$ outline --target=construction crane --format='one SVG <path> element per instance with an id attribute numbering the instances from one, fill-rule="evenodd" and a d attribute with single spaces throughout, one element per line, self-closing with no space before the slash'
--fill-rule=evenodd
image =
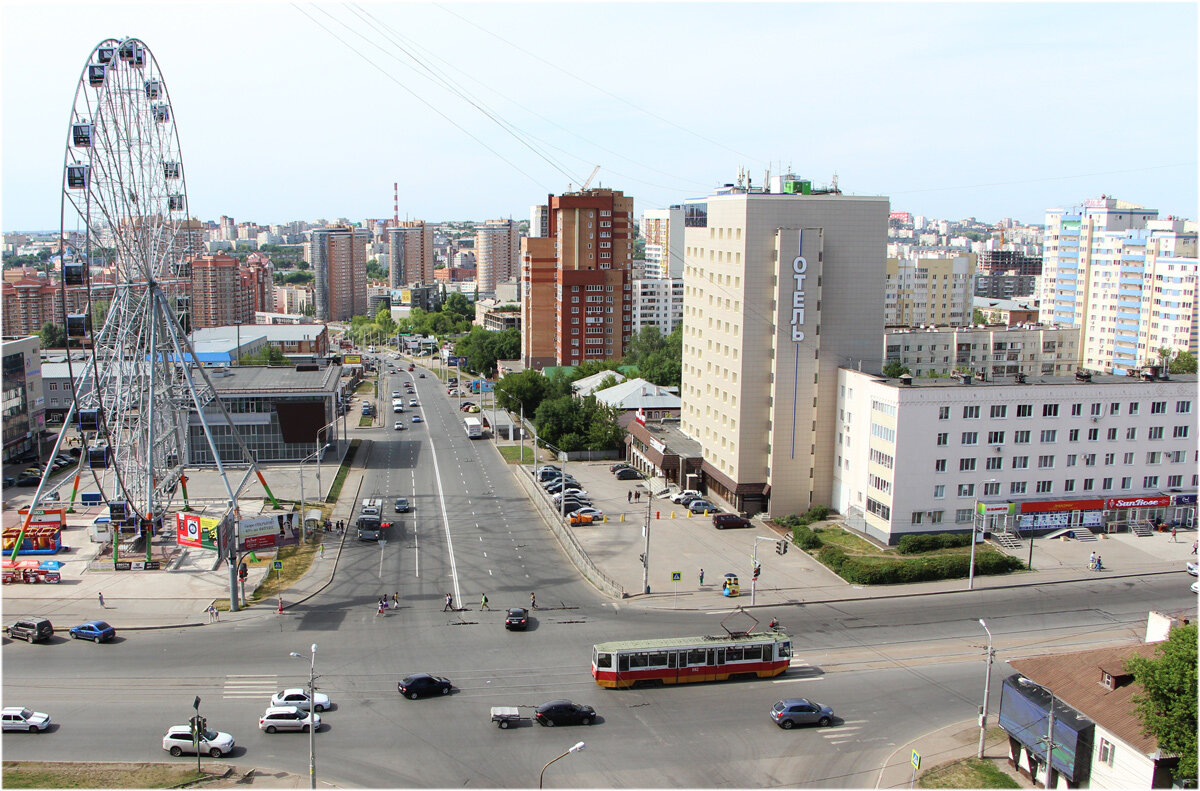
<path id="1" fill-rule="evenodd" d="M 589 186 L 597 174 L 600 169 L 600 165 L 597 165 L 582 185 L 580 189 L 581 192 L 586 190 Z"/>

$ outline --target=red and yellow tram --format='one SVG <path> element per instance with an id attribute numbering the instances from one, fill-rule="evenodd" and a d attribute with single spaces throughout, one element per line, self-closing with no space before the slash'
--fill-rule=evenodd
<path id="1" fill-rule="evenodd" d="M 592 674 L 598 685 L 610 688 L 628 688 L 640 682 L 656 681 L 667 684 L 707 681 L 722 681 L 734 676 L 753 674 L 760 678 L 774 677 L 787 670 L 791 657 L 790 636 L 781 633 L 767 632 L 734 635 L 669 638 L 609 642 L 593 645 Z"/>

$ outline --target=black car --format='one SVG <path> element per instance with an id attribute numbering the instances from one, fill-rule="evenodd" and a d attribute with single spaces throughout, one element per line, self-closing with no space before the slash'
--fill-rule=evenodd
<path id="1" fill-rule="evenodd" d="M 15 485 L 19 487 L 37 486 L 40 482 L 40 476 L 22 475 L 15 480 Z"/>
<path id="2" fill-rule="evenodd" d="M 617 480 L 623 480 L 644 479 L 643 475 L 635 469 L 630 468 L 628 469 L 622 469 L 617 471 L 615 475 Z"/>
<path id="3" fill-rule="evenodd" d="M 395 499 L 394 508 L 396 513 L 407 513 L 410 509 L 410 504 L 407 498 L 399 497 Z"/>
<path id="4" fill-rule="evenodd" d="M 597 715 L 591 706 L 575 704 L 568 700 L 555 700 L 539 705 L 535 711 L 535 718 L 538 723 L 544 726 L 565 725 L 574 724 L 591 725 Z"/>
<path id="5" fill-rule="evenodd" d="M 616 473 L 624 469 L 634 469 L 631 465 L 622 462 L 611 465 L 609 468 L 610 473 Z"/>
<path id="6" fill-rule="evenodd" d="M 425 673 L 421 673 L 408 676 L 398 683 L 398 692 L 413 700 L 419 697 L 438 694 L 445 695 L 449 694 L 452 688 L 452 684 L 448 679 Z"/>
<path id="7" fill-rule="evenodd" d="M 524 608 L 518 607 L 508 608 L 505 619 L 505 627 L 509 630 L 526 630 L 528 623 L 528 611 Z"/>

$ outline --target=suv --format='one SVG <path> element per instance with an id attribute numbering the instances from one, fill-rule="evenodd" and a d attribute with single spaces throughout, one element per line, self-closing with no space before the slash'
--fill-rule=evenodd
<path id="1" fill-rule="evenodd" d="M 815 724 L 821 727 L 826 727 L 832 724 L 834 716 L 833 708 L 801 698 L 780 700 L 773 705 L 770 716 L 782 729 L 792 729 L 795 725 L 808 724 Z"/>
<path id="2" fill-rule="evenodd" d="M 53 626 L 48 619 L 37 617 L 29 617 L 19 619 L 5 629 L 11 639 L 23 639 L 30 643 L 48 640 L 53 636 L 54 632 Z"/>
<path id="3" fill-rule="evenodd" d="M 312 727 L 319 731 L 321 722 L 320 715 L 303 711 L 295 705 L 286 705 L 284 706 L 269 706 L 260 718 L 260 728 L 268 733 L 286 730 L 306 732 Z"/>
<path id="4" fill-rule="evenodd" d="M 712 518 L 715 529 L 740 528 L 747 528 L 752 527 L 752 523 L 747 519 L 735 514 L 717 513 Z"/>
<path id="5" fill-rule="evenodd" d="M 399 497 L 395 499 L 394 507 L 396 513 L 407 513 L 410 509 L 410 502 L 405 498 Z"/>

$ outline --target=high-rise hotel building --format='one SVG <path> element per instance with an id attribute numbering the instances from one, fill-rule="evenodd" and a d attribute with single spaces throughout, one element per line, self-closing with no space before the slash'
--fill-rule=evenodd
<path id="1" fill-rule="evenodd" d="M 309 246 L 310 262 L 314 271 L 314 293 L 317 318 L 328 321 L 347 321 L 356 315 L 365 315 L 367 311 L 366 270 L 366 245 L 370 237 L 369 229 L 350 227 L 313 229 Z"/>
<path id="2" fill-rule="evenodd" d="M 1047 210 L 1042 278 L 1039 294 L 1042 323 L 1078 325 L 1082 330 L 1082 367 L 1095 371 L 1119 374 L 1158 362 L 1159 348 L 1195 353 L 1200 350 L 1197 298 L 1197 222 L 1175 218 L 1158 219 L 1158 211 L 1105 196 L 1072 208 Z"/>
<path id="3" fill-rule="evenodd" d="M 517 221 L 510 220 L 488 220 L 481 226 L 476 227 L 475 249 L 476 263 L 476 283 L 479 295 L 494 295 L 496 283 L 512 279 L 519 273 L 520 251 L 520 235 Z"/>
<path id="4" fill-rule="evenodd" d="M 432 284 L 434 280 L 434 254 L 433 227 L 421 220 L 401 222 L 388 228 L 387 235 L 389 246 L 389 282 L 392 288 L 400 288 L 411 285 Z"/>
<path id="5" fill-rule="evenodd" d="M 804 513 L 811 505 L 831 503 L 837 420 L 837 370 L 842 365 L 881 370 L 889 200 L 885 197 L 750 192 L 743 188 L 727 188 L 712 196 L 684 203 L 684 314 L 681 430 L 703 446 L 702 476 L 708 489 L 742 512 Z"/>
<path id="6" fill-rule="evenodd" d="M 563 366 L 593 360 L 620 358 L 631 335 L 631 277 L 633 241 L 633 198 L 611 189 L 599 188 L 547 197 L 547 237 L 526 237 L 521 243 L 522 358 L 526 367 Z"/>

